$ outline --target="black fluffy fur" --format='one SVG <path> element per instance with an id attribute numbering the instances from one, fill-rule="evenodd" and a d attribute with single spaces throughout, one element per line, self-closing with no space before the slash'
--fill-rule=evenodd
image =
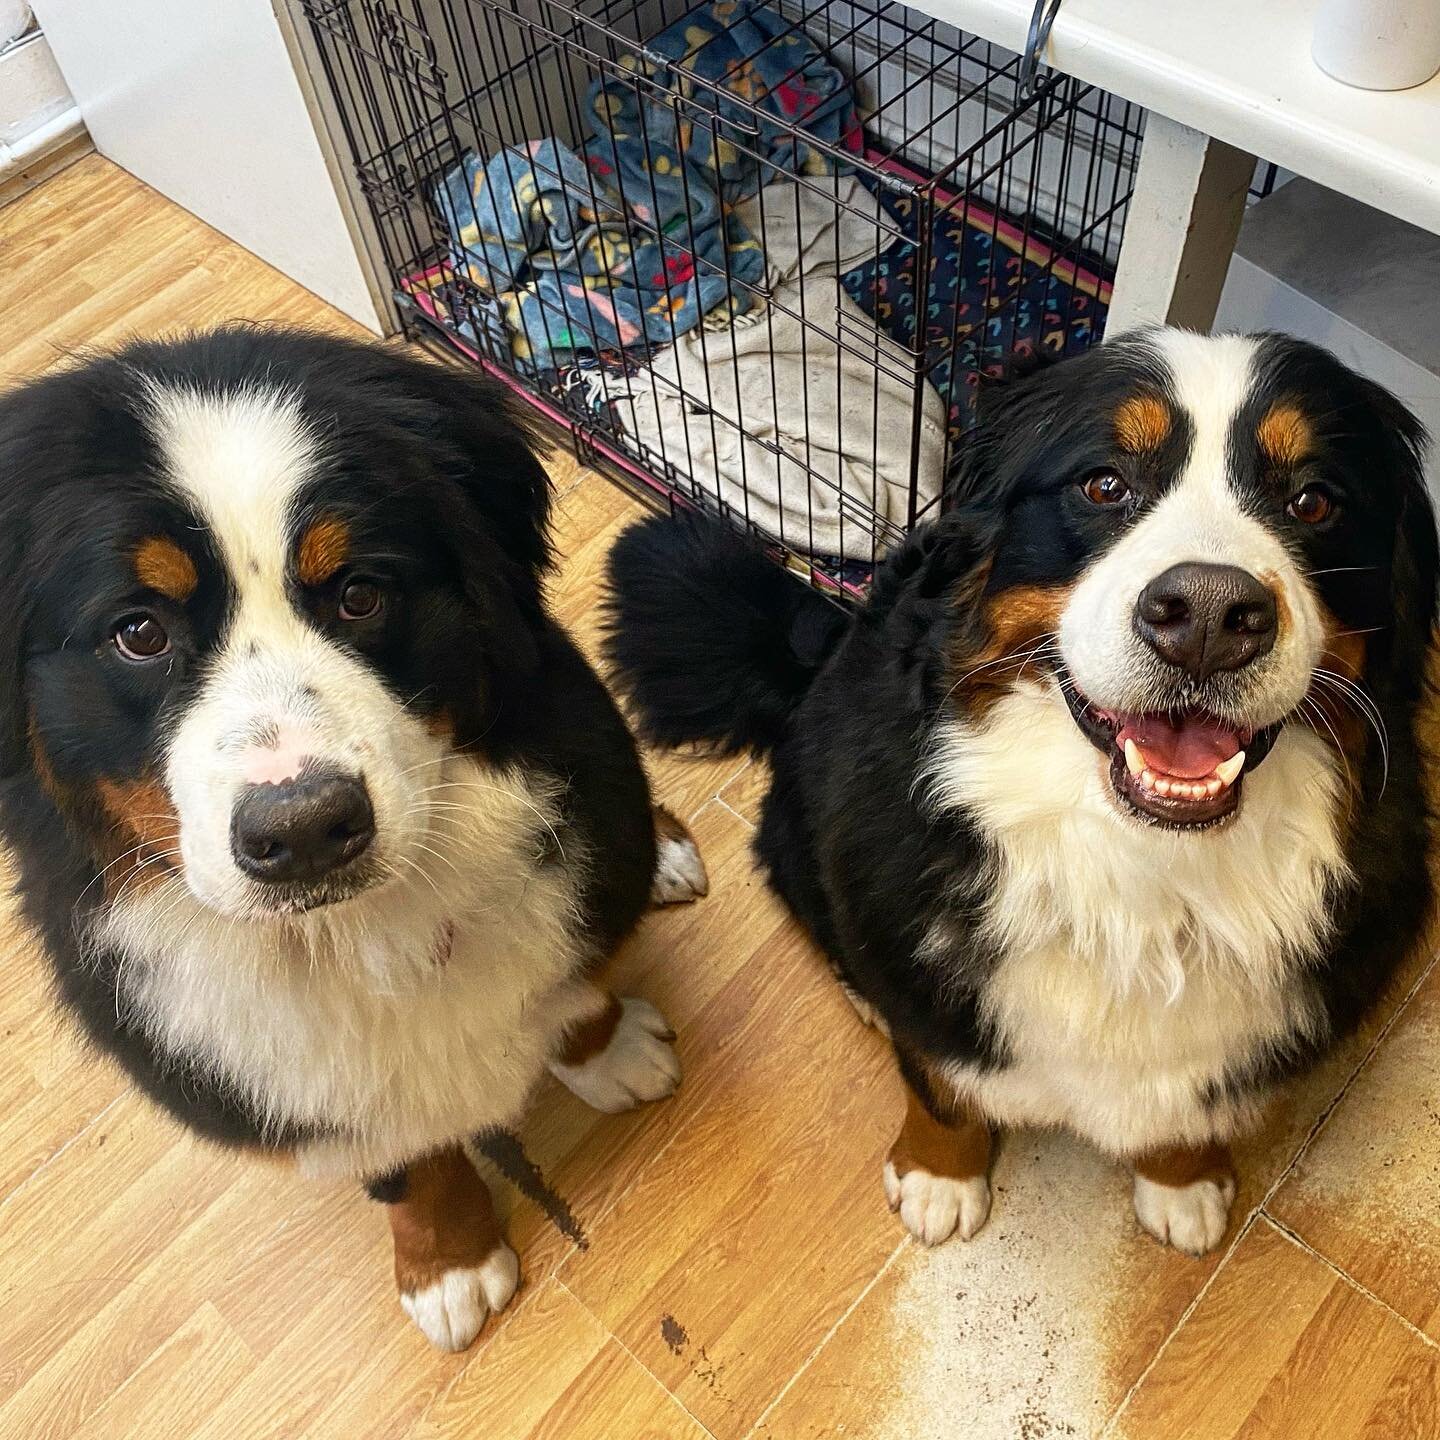
<path id="1" fill-rule="evenodd" d="M 610 593 L 623 598 L 623 612 L 612 606 L 607 631 L 607 657 L 636 703 L 636 717 L 644 738 L 662 747 L 699 743 L 723 753 L 751 749 L 766 751 L 781 741 L 830 644 L 844 628 L 844 615 L 801 589 L 743 539 L 694 515 L 681 514 L 670 524 L 658 521 L 632 527 L 614 544 L 608 560 Z"/>
<path id="2" fill-rule="evenodd" d="M 646 908 L 656 854 L 647 783 L 629 730 L 595 673 L 545 608 L 550 492 L 531 428 L 501 386 L 464 371 L 441 368 L 394 349 L 260 327 L 234 327 L 173 342 L 143 343 L 69 367 L 0 398 L 0 604 L 8 620 L 0 633 L 0 831 L 17 859 L 24 911 L 43 936 L 61 1001 L 94 1045 L 113 1056 L 146 1093 L 193 1130 L 231 1145 L 289 1145 L 312 1137 L 300 1128 L 266 1128 L 244 1103 L 175 1057 L 163 1057 L 117 999 L 117 956 L 101 952 L 82 959 L 76 935 L 106 896 L 97 879 L 109 822 L 96 802 L 97 785 L 154 776 L 168 727 L 196 693 L 233 596 L 219 557 L 209 556 L 193 603 L 169 615 L 176 663 L 140 674 L 115 662 L 107 634 L 134 599 L 129 554 L 142 535 L 174 533 L 193 547 L 203 529 L 162 479 L 164 467 L 141 420 L 147 377 L 218 393 L 250 381 L 291 388 L 327 449 L 308 502 L 348 519 L 356 560 L 403 581 L 403 599 L 354 646 L 413 713 L 448 716 L 458 747 L 499 764 L 515 762 L 560 782 L 566 800 L 559 839 L 591 857 L 579 919 L 594 955 L 609 953 Z"/>
<path id="3" fill-rule="evenodd" d="M 1004 1047 L 982 1020 L 981 1001 L 999 958 L 976 926 L 940 966 L 916 953 L 930 926 L 987 861 L 987 842 L 964 812 L 931 809 L 920 785 L 936 720 L 963 700 L 952 693 L 959 666 L 979 649 L 986 605 L 1001 604 L 1010 588 L 1071 582 L 1127 520 L 1086 507 L 1075 482 L 1115 457 L 1109 417 L 1138 384 L 1158 385 L 1143 348 L 1115 343 L 992 395 L 966 457 L 958 510 L 913 534 L 879 569 L 869 601 L 837 628 L 833 608 L 730 534 L 702 521 L 648 520 L 621 538 L 612 565 L 610 656 L 644 733 L 665 742 L 691 741 L 771 755 L 773 777 L 755 847 L 771 881 L 840 975 L 889 1022 L 902 1066 L 925 1095 L 918 1058 L 1003 1067 Z M 1369 632 L 1364 683 L 1389 732 L 1388 781 L 1375 742 L 1347 758 L 1360 784 L 1346 848 L 1357 881 L 1334 901 L 1334 937 L 1307 981 L 1329 1025 L 1308 1036 L 1297 1019 L 1288 1042 L 1256 1053 L 1215 1081 L 1211 1097 L 1263 1088 L 1299 1070 L 1355 1026 L 1415 944 L 1431 905 L 1424 764 L 1414 731 L 1436 606 L 1436 531 L 1419 464 L 1424 433 L 1398 401 L 1312 346 L 1274 336 L 1262 343 L 1257 389 L 1233 433 L 1249 432 L 1277 397 L 1297 397 L 1319 418 L 1325 463 L 1343 485 L 1348 510 L 1341 525 L 1292 535 L 1327 606 L 1345 625 Z M 1161 493 L 1184 459 L 1190 439 L 1182 422 L 1137 488 Z M 1266 514 L 1281 508 L 1240 448 L 1239 483 Z"/>

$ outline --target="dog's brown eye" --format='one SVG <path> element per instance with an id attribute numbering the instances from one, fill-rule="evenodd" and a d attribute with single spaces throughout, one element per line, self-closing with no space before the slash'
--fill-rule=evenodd
<path id="1" fill-rule="evenodd" d="M 1291 498 L 1287 505 L 1287 513 L 1306 524 L 1316 524 L 1324 520 L 1332 513 L 1334 503 L 1329 493 L 1322 488 L 1310 487 L 1299 492 Z"/>
<path id="2" fill-rule="evenodd" d="M 136 662 L 157 658 L 170 650 L 170 640 L 164 627 L 151 616 L 139 615 L 123 621 L 114 632 L 113 639 L 119 653 L 127 660 Z"/>
<path id="3" fill-rule="evenodd" d="M 1082 483 L 1082 490 L 1087 500 L 1098 506 L 1108 506 L 1124 502 L 1130 495 L 1130 488 L 1118 474 L 1112 471 L 1097 471 L 1086 478 Z"/>
<path id="4" fill-rule="evenodd" d="M 342 620 L 354 621 L 372 618 L 379 613 L 383 606 L 383 594 L 378 584 L 368 580 L 351 580 L 345 584 L 340 594 L 339 613 Z"/>

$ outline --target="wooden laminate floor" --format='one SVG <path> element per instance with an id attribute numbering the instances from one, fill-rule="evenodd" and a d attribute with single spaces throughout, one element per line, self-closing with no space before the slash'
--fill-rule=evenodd
<path id="1" fill-rule="evenodd" d="M 1105 1435 L 1159 1439 L 1440 1437 L 1440 976 L 1422 955 L 1366 1030 L 1288 1097 L 1264 1132 L 1241 1148 L 1242 1189 L 1225 1249 L 1201 1263 L 1155 1247 L 1133 1222 L 1125 1176 L 1081 1145 L 1059 1135 L 1009 1135 L 997 1159 L 994 1216 L 977 1240 L 928 1253 L 906 1238 L 883 1204 L 879 1166 L 897 1123 L 898 1087 L 883 1043 L 860 1026 L 815 956 L 760 882 L 747 851 L 765 776 L 752 764 L 663 757 L 652 765 L 659 796 L 692 820 L 713 876 L 707 902 L 654 915 L 619 963 L 618 988 L 649 995 L 675 1022 L 687 1079 L 674 1101 L 630 1116 L 603 1118 L 551 1085 L 522 1136 L 545 1187 L 543 1205 L 492 1176 L 526 1279 L 511 1309 L 460 1357 L 431 1352 L 395 1302 L 385 1219 L 354 1187 L 314 1185 L 202 1146 L 151 1110 L 107 1067 L 79 1053 L 48 1005 L 39 961 L 7 910 L 0 974 L 0 1437 L 103 1440 L 268 1437 L 679 1440 L 842 1436 L 860 1440 L 1034 1440 Z M 0 212 L 0 378 L 33 376 L 74 348 L 240 316 L 354 329 L 319 301 L 99 157 L 88 157 Z M 561 455 L 553 463 L 563 568 L 551 594 L 560 615 L 589 646 L 603 555 L 636 507 L 606 481 Z"/>

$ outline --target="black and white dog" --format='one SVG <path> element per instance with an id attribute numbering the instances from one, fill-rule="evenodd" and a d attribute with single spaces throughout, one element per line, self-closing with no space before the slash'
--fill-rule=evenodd
<path id="1" fill-rule="evenodd" d="M 1415 730 L 1436 603 L 1437 531 L 1419 466 L 1423 432 L 1397 400 L 1314 347 L 1278 336 L 1213 338 L 1159 330 L 1118 341 L 1001 392 L 966 454 L 958 510 L 912 536 L 882 567 L 868 603 L 849 620 L 725 532 L 697 525 L 650 521 L 622 537 L 613 555 L 613 662 L 650 738 L 771 753 L 774 771 L 757 846 L 774 885 L 807 926 L 864 1013 L 890 1032 L 909 1091 L 908 1114 L 883 1176 L 890 1204 L 923 1242 L 973 1235 L 988 1217 L 991 1126 L 1068 1126 L 1133 1166 L 1135 1212 L 1158 1239 L 1197 1254 L 1221 1241 L 1235 1189 L 1227 1142 L 1255 1121 L 1270 1094 L 1356 1024 L 1418 937 L 1430 902 L 1424 768 Z"/>
<path id="2" fill-rule="evenodd" d="M 689 836 L 651 802 L 632 738 L 594 673 L 546 611 L 548 480 L 500 386 L 375 346 L 251 327 L 139 345 L 47 376 L 0 399 L 0 679 L 0 830 L 17 858 L 23 904 L 45 940 L 63 1004 L 150 1096 L 198 1133 L 225 1144 L 292 1156 L 302 1169 L 356 1174 L 390 1206 L 402 1303 L 434 1344 L 459 1349 L 513 1294 L 518 1266 L 461 1143 L 478 1132 L 515 1123 L 546 1066 L 586 1101 L 610 1111 L 669 1095 L 680 1075 L 664 1019 L 643 1000 L 616 1001 L 591 978 L 651 901 L 704 893 L 704 872 Z"/>

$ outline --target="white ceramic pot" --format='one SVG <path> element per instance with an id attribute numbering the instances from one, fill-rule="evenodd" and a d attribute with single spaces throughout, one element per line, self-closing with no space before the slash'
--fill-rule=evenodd
<path id="1" fill-rule="evenodd" d="M 1312 52 L 1316 64 L 1334 78 L 1354 87 L 1377 90 L 1398 90 L 1420 85 L 1440 71 L 1440 0 L 1320 0 L 1314 26 Z"/>

